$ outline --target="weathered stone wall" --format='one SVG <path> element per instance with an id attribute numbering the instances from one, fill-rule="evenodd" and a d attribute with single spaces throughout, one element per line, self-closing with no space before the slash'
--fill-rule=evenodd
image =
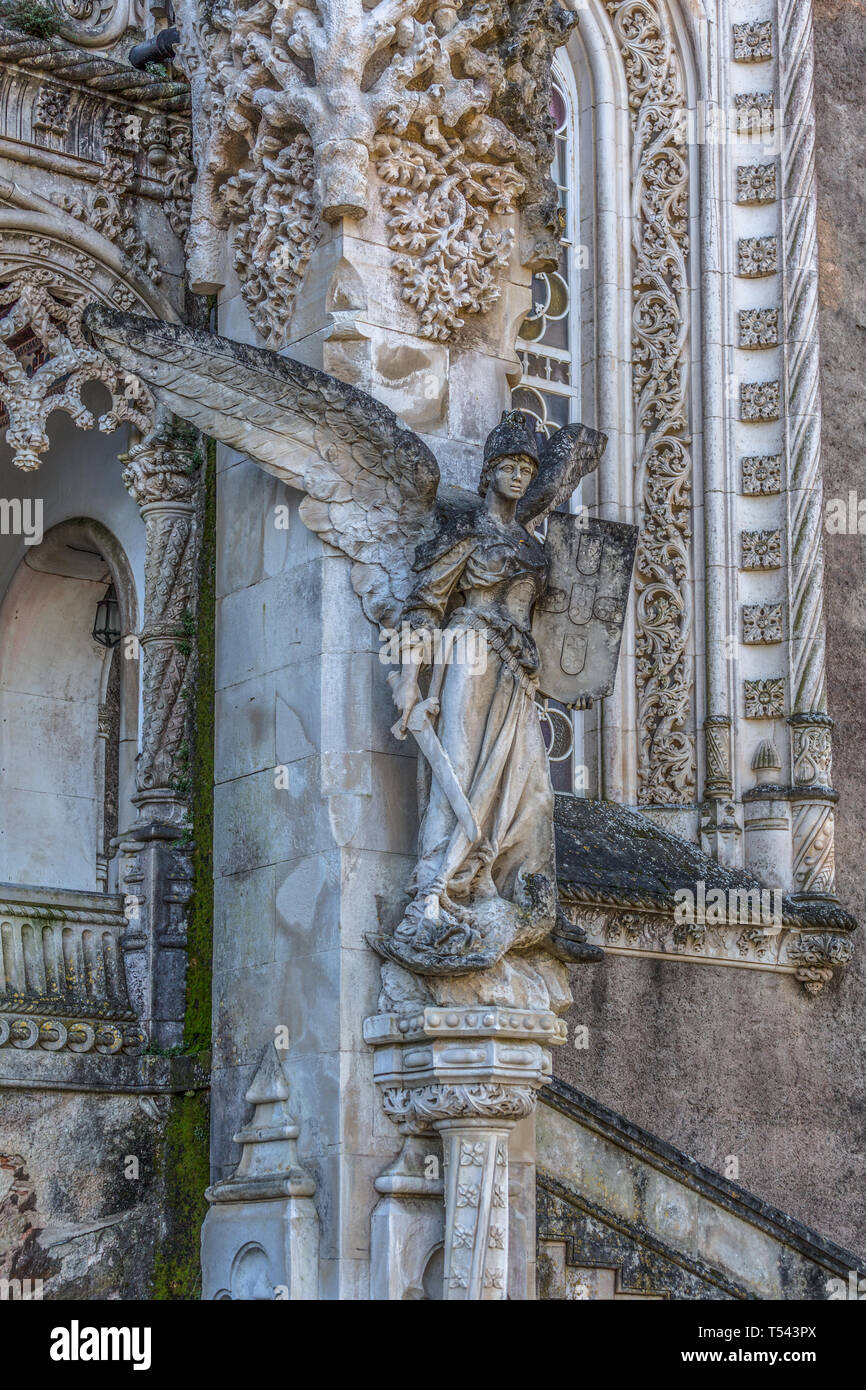
<path id="1" fill-rule="evenodd" d="M 0 1058 L 0 1280 L 19 1281 L 25 1296 L 30 1279 L 32 1296 L 50 1300 L 107 1300 L 190 1296 L 178 1279 L 177 1255 L 184 1236 L 180 1228 L 202 1213 L 179 1209 L 178 1160 L 189 1163 L 195 1137 L 185 1131 L 189 1099 L 201 1098 L 204 1077 L 185 1059 L 78 1056 L 5 1050 Z M 181 1142 L 186 1151 L 182 1156 L 173 1151 Z"/>
<path id="2" fill-rule="evenodd" d="M 563 1048 L 556 1058 L 556 1072 L 583 1091 L 722 1172 L 730 1155 L 738 1158 L 738 1181 L 747 1189 L 856 1251 L 866 1249 L 866 1192 L 862 1179 L 862 1100 L 866 1078 L 862 1039 L 866 983 L 866 945 L 860 940 L 853 964 L 814 999 L 793 981 L 746 970 L 642 960 L 608 959 L 602 966 L 572 972 L 576 1002 L 569 1021 L 589 1025 L 588 1049 Z M 866 321 L 862 267 L 862 196 L 866 119 L 862 79 L 866 54 L 866 8 L 861 0 L 815 0 L 824 467 L 826 498 L 847 497 L 850 488 L 866 499 L 866 460 L 863 455 L 863 334 Z M 863 689 L 866 673 L 863 630 L 866 625 L 866 539 L 856 534 L 826 537 L 829 705 L 836 722 L 834 778 L 841 796 L 836 843 L 839 898 L 845 906 L 866 921 L 866 879 L 862 851 L 866 749 Z"/>

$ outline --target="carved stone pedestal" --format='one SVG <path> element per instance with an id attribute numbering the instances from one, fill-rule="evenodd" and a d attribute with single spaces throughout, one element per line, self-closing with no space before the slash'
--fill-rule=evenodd
<path id="1" fill-rule="evenodd" d="M 377 1301 L 402 1301 L 442 1298 L 441 1258 L 444 1238 L 443 1185 L 441 1174 L 441 1149 L 434 1136 L 421 1127 L 416 1131 L 406 1122 L 398 1126 L 406 1135 L 403 1147 L 397 1157 L 373 1183 L 381 1198 L 371 1215 L 371 1269 L 370 1298 Z"/>
<path id="2" fill-rule="evenodd" d="M 119 880 L 124 896 L 124 910 L 128 925 L 121 942 L 128 990 L 139 1020 L 150 1042 L 166 1049 L 182 1043 L 186 997 L 187 937 L 186 912 L 192 889 L 191 846 L 179 841 L 179 828 L 170 822 L 152 821 L 136 825 L 120 844 Z"/>
<path id="3" fill-rule="evenodd" d="M 525 1209 L 525 1203 L 509 1190 L 508 1138 L 516 1123 L 534 1112 L 537 1091 L 551 1073 L 551 1047 L 565 1041 L 565 1025 L 551 1012 L 493 1006 L 425 1007 L 411 1016 L 379 1015 L 365 1021 L 365 1040 L 375 1049 L 374 1074 L 382 1092 L 384 1106 L 391 1120 L 440 1137 L 443 1145 L 445 1214 L 443 1298 L 447 1300 L 503 1300 L 509 1295 L 508 1247 L 511 1198 Z M 423 1287 L 423 1271 L 403 1270 L 403 1277 Z M 531 1180 L 527 1165 L 519 1166 L 519 1181 Z M 525 1297 L 524 1286 L 511 1292 L 511 1297 Z"/>

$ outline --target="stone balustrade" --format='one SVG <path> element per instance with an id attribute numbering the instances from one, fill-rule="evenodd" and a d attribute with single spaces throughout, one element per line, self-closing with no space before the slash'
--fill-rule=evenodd
<path id="1" fill-rule="evenodd" d="M 145 1042 L 128 997 L 120 942 L 126 923 L 121 896 L 62 889 L 47 889 L 0 884 L 0 1046 L 76 1052 L 137 1053 Z"/>

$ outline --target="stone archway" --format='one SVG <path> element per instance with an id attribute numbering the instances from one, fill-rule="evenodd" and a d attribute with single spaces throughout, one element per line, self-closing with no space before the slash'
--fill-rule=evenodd
<path id="1" fill-rule="evenodd" d="M 137 676 L 135 664 L 94 642 L 91 633 L 97 604 L 113 582 L 119 599 L 122 630 L 128 632 L 135 605 L 130 572 L 120 547 L 100 525 L 82 519 L 57 526 L 22 559 L 0 607 L 0 765 L 7 794 L 0 822 L 0 880 L 9 883 L 47 885 L 89 891 L 106 888 L 106 812 L 120 795 L 127 797 L 132 758 L 121 757 L 121 749 L 136 748 Z M 108 718 L 108 693 L 116 698 L 116 718 Z M 110 672 L 114 661 L 120 662 L 113 681 Z"/>

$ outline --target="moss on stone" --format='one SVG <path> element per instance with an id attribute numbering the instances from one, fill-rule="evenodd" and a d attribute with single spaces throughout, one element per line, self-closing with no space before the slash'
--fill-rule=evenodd
<path id="1" fill-rule="evenodd" d="M 55 5 L 44 0 L 18 0 L 18 3 L 8 3 L 0 4 L 0 22 L 34 37 L 41 38 L 49 38 L 57 34 L 60 28 L 60 16 Z"/>
<path id="2" fill-rule="evenodd" d="M 213 822 L 215 602 L 215 443 L 208 440 L 203 477 L 203 507 L 200 579 L 197 621 L 198 670 L 193 709 L 194 734 L 190 765 L 191 781 L 191 811 L 193 850 L 193 891 L 188 914 L 187 934 L 188 964 L 184 1042 L 191 1053 L 210 1048 L 211 1029 L 213 906 Z"/>
<path id="3" fill-rule="evenodd" d="M 197 1056 L 202 1067 L 208 1067 L 211 1030 L 213 898 L 214 667 L 215 626 L 215 444 L 208 440 L 202 458 L 202 531 L 197 619 L 184 615 L 183 633 L 197 642 L 197 679 L 191 698 L 191 739 L 181 760 L 189 784 L 190 810 L 189 842 L 192 847 L 193 888 L 187 914 L 188 962 L 183 1054 Z M 200 1298 L 200 1231 L 207 1209 L 204 1193 L 209 1181 L 209 1091 L 202 1089 L 175 1096 L 167 1125 L 162 1156 L 165 1191 L 165 1222 L 155 1257 L 151 1297 L 155 1300 L 188 1301 Z"/>
<path id="4" fill-rule="evenodd" d="M 200 1297 L 201 1289 L 199 1234 L 207 1209 L 204 1193 L 209 1181 L 209 1091 L 187 1091 L 173 1098 L 171 1111 L 165 1132 L 163 1153 L 166 1217 L 161 1238 L 155 1253 L 151 1299 L 158 1301 L 194 1301 Z"/>

